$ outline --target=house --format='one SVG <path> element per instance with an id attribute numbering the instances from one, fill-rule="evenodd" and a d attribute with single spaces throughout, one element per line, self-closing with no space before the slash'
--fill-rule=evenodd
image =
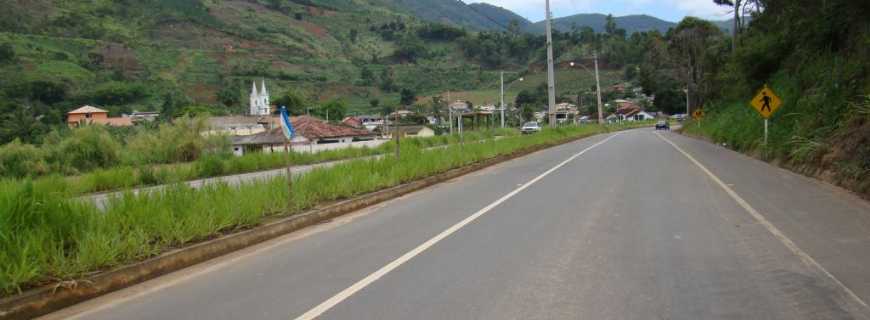
<path id="1" fill-rule="evenodd" d="M 476 108 L 476 112 L 479 114 L 484 115 L 491 115 L 495 113 L 500 109 L 495 106 L 496 105 L 483 105 Z"/>
<path id="2" fill-rule="evenodd" d="M 576 119 L 579 114 L 578 108 L 574 104 L 566 103 L 560 103 L 555 106 L 556 112 L 555 111 L 556 117 L 556 121 L 559 123 L 565 123 L 573 120 L 571 119 Z"/>
<path id="3" fill-rule="evenodd" d="M 208 129 L 204 135 L 215 135 L 222 134 L 232 136 L 241 136 L 258 134 L 278 127 L 280 124 L 277 117 L 249 116 L 224 116 L 220 117 L 212 117 L 207 120 Z"/>
<path id="4" fill-rule="evenodd" d="M 414 138 L 418 138 L 431 137 L 435 136 L 435 131 L 429 127 L 420 125 L 413 126 L 400 126 L 399 130 L 401 134 L 401 137 Z M 390 128 L 389 132 L 386 133 L 390 140 L 394 137 L 393 134 L 395 131 L 395 127 Z"/>
<path id="5" fill-rule="evenodd" d="M 67 121 L 68 125 L 72 127 L 89 124 L 95 124 L 106 125 L 116 127 L 126 127 L 133 126 L 133 122 L 131 118 L 122 117 L 118 118 L 112 118 L 108 117 L 108 111 L 87 105 L 66 113 L 68 116 Z"/>
<path id="6" fill-rule="evenodd" d="M 262 153 L 285 152 L 290 145 L 294 148 L 298 146 L 303 146 L 308 144 L 308 140 L 303 137 L 294 138 L 293 142 L 288 145 L 288 141 L 280 129 L 275 129 L 251 135 L 237 136 L 231 136 L 231 142 L 233 149 L 233 154 L 237 156 L 241 156 L 245 154 L 262 152 Z"/>
<path id="7" fill-rule="evenodd" d="M 133 123 L 152 122 L 156 121 L 159 118 L 160 114 L 159 112 L 144 112 L 134 111 L 131 113 L 122 115 L 123 117 L 130 118 Z"/>
<path id="8" fill-rule="evenodd" d="M 643 121 L 652 120 L 656 119 L 656 116 L 652 113 L 651 113 L 644 111 L 639 111 L 635 113 L 634 113 L 630 116 L 626 116 L 625 120 L 630 122 L 637 121 Z"/>
<path id="9" fill-rule="evenodd" d="M 375 141 L 376 135 L 369 131 L 364 129 L 353 128 L 349 126 L 331 124 L 320 119 L 308 116 L 291 117 L 291 122 L 297 135 L 288 145 L 296 152 L 315 152 L 354 147 L 375 147 L 381 144 L 386 140 Z M 281 129 L 278 117 L 268 117 L 264 123 L 268 128 L 252 134 L 244 135 L 235 135 L 231 137 L 234 154 L 238 156 L 254 152 L 283 152 L 287 150 L 288 142 Z"/>
<path id="10" fill-rule="evenodd" d="M 361 129 L 363 128 L 363 124 L 361 120 L 355 117 L 346 117 L 340 122 L 343 124 L 354 128 Z"/>
<path id="11" fill-rule="evenodd" d="M 457 100 L 448 106 L 449 110 L 453 113 L 466 113 L 471 111 L 470 105 L 467 101 Z"/>
<path id="12" fill-rule="evenodd" d="M 412 111 L 406 110 L 399 110 L 389 114 L 387 118 L 390 119 L 394 119 L 398 116 L 400 118 L 405 118 L 411 116 L 416 115 L 416 113 Z"/>
<path id="13" fill-rule="evenodd" d="M 372 140 L 377 136 L 368 130 L 354 128 L 349 126 L 331 124 L 320 119 L 309 116 L 299 116 L 291 118 L 291 122 L 297 134 L 308 139 L 311 144 L 348 143 L 356 141 L 363 141 Z"/>

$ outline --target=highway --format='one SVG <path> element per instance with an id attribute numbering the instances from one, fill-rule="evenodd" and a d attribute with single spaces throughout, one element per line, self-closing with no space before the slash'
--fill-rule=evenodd
<path id="1" fill-rule="evenodd" d="M 709 143 L 671 133 L 642 129 L 593 137 L 531 154 L 326 223 L 48 315 L 42 319 L 593 319 L 870 319 L 870 204 L 842 190 L 772 166 Z"/>

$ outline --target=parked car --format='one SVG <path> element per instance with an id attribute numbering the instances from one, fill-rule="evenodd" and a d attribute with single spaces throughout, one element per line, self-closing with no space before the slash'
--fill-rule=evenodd
<path id="1" fill-rule="evenodd" d="M 535 133 L 541 131 L 541 127 L 538 122 L 527 122 L 522 126 L 521 131 L 524 134 L 528 134 Z"/>
<path id="2" fill-rule="evenodd" d="M 664 120 L 661 120 L 657 122 L 655 128 L 657 130 L 670 130 L 669 124 L 668 121 Z"/>

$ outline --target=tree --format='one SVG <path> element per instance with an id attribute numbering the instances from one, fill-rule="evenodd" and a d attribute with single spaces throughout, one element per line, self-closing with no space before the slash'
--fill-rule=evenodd
<path id="1" fill-rule="evenodd" d="M 355 29 L 351 29 L 349 33 L 350 40 L 352 43 L 356 43 L 358 39 L 358 31 Z"/>
<path id="2" fill-rule="evenodd" d="M 401 99 L 400 100 L 400 104 L 403 106 L 409 106 L 413 105 L 416 101 L 416 93 L 412 90 L 407 88 L 403 88 L 400 92 Z"/>
<path id="3" fill-rule="evenodd" d="M 427 49 L 420 39 L 412 35 L 408 35 L 398 40 L 396 51 L 394 52 L 394 56 L 399 59 L 406 62 L 415 63 L 420 58 L 427 56 Z"/>
<path id="4" fill-rule="evenodd" d="M 732 53 L 736 52 L 736 49 L 738 41 L 738 36 L 742 25 L 741 22 L 741 11 L 744 4 L 743 0 L 712 0 L 718 5 L 723 6 L 730 6 L 734 8 L 733 12 L 734 14 L 732 32 Z"/>
<path id="5" fill-rule="evenodd" d="M 4 44 L 0 44 L 0 63 L 3 63 L 11 61 L 15 58 L 15 54 L 14 49 L 11 44 L 7 43 L 2 43 Z"/>
<path id="6" fill-rule="evenodd" d="M 361 69 L 360 74 L 360 78 L 367 84 L 371 84 L 377 82 L 377 80 L 375 74 L 367 66 L 363 66 Z"/>
<path id="7" fill-rule="evenodd" d="M 4 108 L 4 112 L 0 116 L 0 144 L 6 143 L 13 140 L 18 139 L 29 144 L 35 142 L 40 135 L 46 132 L 47 128 L 38 118 L 32 107 L 28 106 L 13 105 Z"/>
<path id="8" fill-rule="evenodd" d="M 292 89 L 289 89 L 283 93 L 283 94 L 272 101 L 279 107 L 287 107 L 289 113 L 293 115 L 302 115 L 306 113 L 306 107 L 308 103 L 304 95 L 296 90 Z"/>
<path id="9" fill-rule="evenodd" d="M 231 86 L 224 86 L 217 94 L 218 99 L 224 106 L 229 107 L 237 106 L 241 102 L 241 98 L 239 90 Z"/>
<path id="10" fill-rule="evenodd" d="M 612 14 L 608 14 L 606 18 L 605 28 L 605 32 L 609 35 L 614 36 L 617 32 L 617 24 Z"/>
<path id="11" fill-rule="evenodd" d="M 686 17 L 674 28 L 668 32 L 669 50 L 674 66 L 677 70 L 676 78 L 687 84 L 689 88 L 693 105 L 700 105 L 704 103 L 705 99 L 712 91 L 710 84 L 713 77 L 709 76 L 712 70 L 721 67 L 716 60 L 722 53 L 714 50 L 721 47 L 724 42 L 721 30 L 710 22 L 692 17 Z"/>
<path id="12" fill-rule="evenodd" d="M 318 110 L 318 114 L 320 117 L 327 118 L 331 121 L 341 121 L 345 116 L 347 112 L 347 107 L 345 102 L 339 99 L 335 99 L 329 101 L 322 106 Z"/>

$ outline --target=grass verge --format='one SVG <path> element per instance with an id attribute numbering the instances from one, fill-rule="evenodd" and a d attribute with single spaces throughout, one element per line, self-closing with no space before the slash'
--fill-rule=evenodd
<path id="1" fill-rule="evenodd" d="M 37 178 L 33 180 L 34 184 L 41 186 L 40 189 L 72 196 L 77 196 L 90 193 L 104 192 L 157 185 L 170 184 L 193 180 L 282 168 L 286 165 L 287 158 L 285 153 L 253 153 L 241 157 L 210 155 L 191 163 L 141 166 L 137 167 L 125 166 L 106 169 L 98 169 L 83 175 L 67 177 L 57 175 Z M 352 148 L 320 152 L 312 154 L 304 153 L 292 153 L 290 161 L 295 165 L 304 165 L 384 154 L 393 152 L 395 143 L 391 141 L 375 148 Z M 404 140 L 402 144 L 420 148 L 426 148 L 459 143 L 459 136 L 438 136 L 427 138 L 413 138 Z M 499 129 L 467 133 L 464 141 L 478 141 L 499 136 L 511 136 L 517 134 L 515 130 L 503 130 Z"/>
<path id="2" fill-rule="evenodd" d="M 198 189 L 177 185 L 160 192 L 137 195 L 130 193 L 112 200 L 103 213 L 91 204 L 73 200 L 34 182 L 0 182 L 0 292 L 7 296 L 38 285 L 73 279 L 152 256 L 211 238 L 218 234 L 229 233 L 258 225 L 268 218 L 296 214 L 321 204 L 344 199 L 398 185 L 534 146 L 556 143 L 570 139 L 628 127 L 605 127 L 596 125 L 545 130 L 539 134 L 527 136 L 515 136 L 473 144 L 451 145 L 438 152 L 426 152 L 419 146 L 407 143 L 400 160 L 392 157 L 351 161 L 329 168 L 317 169 L 294 180 L 292 193 L 288 191 L 285 179 L 281 178 L 232 186 L 220 184 Z M 635 127 L 649 124 L 631 124 Z"/>

